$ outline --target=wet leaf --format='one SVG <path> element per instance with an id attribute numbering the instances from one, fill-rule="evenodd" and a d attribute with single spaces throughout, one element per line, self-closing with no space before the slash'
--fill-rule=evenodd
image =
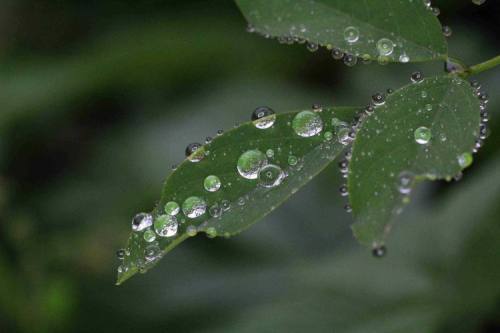
<path id="1" fill-rule="evenodd" d="M 250 25 L 251 29 L 265 36 L 279 37 L 281 41 L 301 40 L 339 50 L 367 59 L 379 59 L 384 62 L 418 62 L 446 58 L 447 46 L 440 23 L 430 9 L 420 0 L 413 1 L 391 0 L 363 1 L 363 2 L 344 0 L 292 0 L 288 1 L 276 0 L 236 0 L 237 3 Z"/>
<path id="2" fill-rule="evenodd" d="M 348 129 L 347 124 L 338 121 L 349 121 L 356 112 L 357 108 L 332 108 L 323 110 L 294 112 L 270 116 L 246 123 L 217 137 L 211 142 L 198 148 L 170 175 L 165 183 L 161 199 L 154 211 L 134 227 L 137 231 L 132 231 L 118 274 L 118 285 L 139 271 L 144 272 L 150 268 L 165 254 L 191 235 L 201 231 L 211 237 L 218 236 L 227 237 L 241 232 L 273 210 L 321 171 L 343 150 Z M 172 212 L 179 211 L 173 219 L 165 211 Z"/>
<path id="3" fill-rule="evenodd" d="M 352 159 L 349 165 L 348 188 L 350 202 L 356 222 L 353 227 L 354 233 L 361 243 L 375 247 L 381 245 L 390 229 L 394 217 L 398 215 L 409 201 L 411 191 L 419 181 L 427 179 L 445 179 L 450 180 L 457 175 L 472 162 L 472 151 L 480 130 L 480 103 L 474 91 L 467 82 L 461 79 L 442 75 L 403 87 L 387 97 L 385 104 L 377 107 L 372 115 L 368 117 L 362 122 L 353 147 Z"/>

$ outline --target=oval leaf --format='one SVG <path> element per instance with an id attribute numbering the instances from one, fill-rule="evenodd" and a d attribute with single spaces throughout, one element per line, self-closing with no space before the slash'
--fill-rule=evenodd
<path id="1" fill-rule="evenodd" d="M 284 41 L 302 40 L 332 48 L 367 59 L 377 59 L 395 62 L 419 62 L 446 58 L 447 46 L 440 23 L 430 9 L 420 0 L 411 1 L 393 0 L 374 0 L 361 2 L 349 0 L 292 0 L 288 1 L 276 0 L 235 0 L 254 31 L 266 36 L 278 37 Z"/>
<path id="2" fill-rule="evenodd" d="M 409 202 L 409 194 L 418 181 L 426 179 L 451 179 L 472 162 L 472 151 L 479 134 L 480 122 L 480 102 L 475 92 L 466 81 L 456 77 L 442 76 L 427 79 L 404 87 L 389 95 L 384 105 L 377 106 L 372 115 L 367 117 L 362 121 L 353 146 L 351 161 L 349 165 L 348 184 L 349 199 L 356 222 L 353 226 L 354 235 L 364 244 L 375 247 L 382 245 L 386 236 L 390 229 L 393 218 L 400 213 L 404 205 Z"/>
<path id="3" fill-rule="evenodd" d="M 165 254 L 185 239 L 203 231 L 210 237 L 221 236 L 227 237 L 242 231 L 274 209 L 326 167 L 343 149 L 348 142 L 349 125 L 344 121 L 352 118 L 358 108 L 332 108 L 322 110 L 294 112 L 265 117 L 253 122 L 246 123 L 217 137 L 210 143 L 195 150 L 170 176 L 165 183 L 161 199 L 154 211 L 150 214 L 138 217 L 125 250 L 123 261 L 118 270 L 118 285 L 139 271 L 144 272 L 150 268 Z M 172 217 L 167 215 L 177 213 Z"/>

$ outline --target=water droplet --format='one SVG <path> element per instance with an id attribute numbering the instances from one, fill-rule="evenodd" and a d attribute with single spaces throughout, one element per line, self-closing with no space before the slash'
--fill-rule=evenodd
<path id="1" fill-rule="evenodd" d="M 230 201 L 226 200 L 222 200 L 221 202 L 221 206 L 223 211 L 229 211 L 231 207 L 231 205 Z"/>
<path id="2" fill-rule="evenodd" d="M 344 55 L 344 51 L 343 53 L 340 49 L 334 48 L 333 50 L 332 48 L 331 54 L 334 60 L 339 60 L 343 59 Z"/>
<path id="3" fill-rule="evenodd" d="M 269 159 L 270 158 L 274 157 L 274 151 L 273 149 L 269 149 L 266 151 L 266 155 Z"/>
<path id="4" fill-rule="evenodd" d="M 351 67 L 355 66 L 356 65 L 358 60 L 357 57 L 351 54 L 344 54 L 343 59 L 343 63 L 348 66 Z"/>
<path id="5" fill-rule="evenodd" d="M 155 232 L 161 237 L 171 237 L 177 234 L 178 227 L 178 223 L 176 218 L 175 216 L 167 215 L 160 215 L 155 219 L 154 226 Z"/>
<path id="6" fill-rule="evenodd" d="M 211 192 L 215 192 L 219 190 L 221 186 L 221 183 L 220 178 L 214 175 L 210 175 L 206 177 L 203 183 L 205 190 Z"/>
<path id="7" fill-rule="evenodd" d="M 452 34 L 452 29 L 448 26 L 443 26 L 442 29 L 443 35 L 446 37 L 450 37 Z"/>
<path id="8" fill-rule="evenodd" d="M 169 215 L 174 216 L 178 214 L 180 210 L 179 204 L 178 203 L 173 201 L 170 201 L 166 203 L 164 209 L 165 213 Z"/>
<path id="9" fill-rule="evenodd" d="M 356 27 L 350 26 L 344 29 L 344 38 L 346 42 L 352 44 L 352 43 L 356 43 L 359 39 L 359 31 Z"/>
<path id="10" fill-rule="evenodd" d="M 437 7 L 431 7 L 430 9 L 432 13 L 436 16 L 439 16 L 440 14 L 440 9 Z"/>
<path id="11" fill-rule="evenodd" d="M 203 147 L 200 143 L 192 143 L 187 146 L 185 152 L 187 158 L 192 162 L 197 162 L 201 161 L 204 157 L 205 155 Z"/>
<path id="12" fill-rule="evenodd" d="M 327 130 L 324 134 L 324 139 L 327 141 L 331 141 L 333 137 L 333 136 L 332 132 L 328 131 Z"/>
<path id="13" fill-rule="evenodd" d="M 417 128 L 414 133 L 415 141 L 419 144 L 428 144 L 430 141 L 432 137 L 432 135 L 431 130 L 426 127 L 422 126 L 418 128 Z"/>
<path id="14" fill-rule="evenodd" d="M 297 134 L 302 137 L 310 137 L 316 135 L 322 131 L 323 127 L 323 122 L 320 116 L 316 113 L 309 111 L 300 111 L 294 118 L 292 122 L 292 127 Z"/>
<path id="15" fill-rule="evenodd" d="M 464 153 L 460 155 L 459 155 L 457 159 L 458 159 L 458 164 L 459 164 L 461 168 L 465 168 L 469 167 L 472 163 L 473 162 L 473 158 L 471 154 L 469 153 Z"/>
<path id="16" fill-rule="evenodd" d="M 252 114 L 251 118 L 255 127 L 256 127 L 260 129 L 265 129 L 269 128 L 274 125 L 276 119 L 276 115 L 273 109 L 270 108 L 266 106 L 256 108 Z"/>
<path id="17" fill-rule="evenodd" d="M 153 220 L 152 215 L 145 213 L 139 213 L 133 218 L 132 223 L 132 230 L 135 231 L 141 231 L 151 226 L 153 222 Z"/>
<path id="18" fill-rule="evenodd" d="M 481 5 L 485 3 L 487 1 L 485 0 L 472 0 L 472 3 L 476 5 Z"/>
<path id="19" fill-rule="evenodd" d="M 144 251 L 144 256 L 146 260 L 146 261 L 151 262 L 160 259 L 161 252 L 158 246 L 156 245 L 149 245 Z M 145 269 L 144 265 L 141 262 L 137 265 L 139 266 L 139 271 L 144 273 Z"/>
<path id="20" fill-rule="evenodd" d="M 387 56 L 392 54 L 394 49 L 394 44 L 391 39 L 385 38 L 381 38 L 377 43 L 377 47 L 378 51 L 381 56 Z"/>
<path id="21" fill-rule="evenodd" d="M 423 81 L 423 73 L 419 71 L 417 71 L 412 73 L 410 78 L 413 83 L 419 83 Z"/>
<path id="22" fill-rule="evenodd" d="M 149 243 L 153 242 L 156 238 L 156 235 L 154 231 L 150 229 L 149 229 L 145 231 L 143 235 L 144 240 Z"/>
<path id="23" fill-rule="evenodd" d="M 210 207 L 209 210 L 209 215 L 215 218 L 217 218 L 221 216 L 222 214 L 222 208 L 216 203 Z"/>
<path id="24" fill-rule="evenodd" d="M 197 235 L 197 228 L 195 226 L 191 225 L 186 228 L 186 233 L 188 236 L 193 237 Z"/>
<path id="25" fill-rule="evenodd" d="M 351 205 L 347 204 L 344 206 L 344 209 L 347 213 L 351 213 L 352 212 L 352 208 Z"/>
<path id="26" fill-rule="evenodd" d="M 270 164 L 265 166 L 260 170 L 259 175 L 259 182 L 261 186 L 268 188 L 279 186 L 285 178 L 285 174 L 281 168 L 276 165 Z"/>
<path id="27" fill-rule="evenodd" d="M 252 24 L 248 24 L 246 30 L 246 31 L 250 33 L 254 33 L 256 30 L 254 26 Z"/>
<path id="28" fill-rule="evenodd" d="M 239 158 L 237 164 L 237 169 L 239 174 L 243 177 L 247 179 L 258 179 L 258 174 L 260 170 L 263 166 L 267 164 L 267 158 L 265 154 L 258 150 L 249 150 L 242 154 Z"/>
<path id="29" fill-rule="evenodd" d="M 384 94 L 380 93 L 375 93 L 377 94 L 372 95 L 372 98 L 373 104 L 377 106 L 385 104 L 385 98 Z"/>
<path id="30" fill-rule="evenodd" d="M 398 179 L 397 187 L 399 192 L 402 194 L 409 194 L 411 191 L 414 184 L 415 176 L 412 172 L 406 171 L 404 171 L 399 174 Z"/>
<path id="31" fill-rule="evenodd" d="M 306 47 L 310 52 L 314 52 L 318 50 L 319 49 L 319 45 L 316 43 L 310 42 L 308 43 L 307 43 Z"/>
<path id="32" fill-rule="evenodd" d="M 340 185 L 339 191 L 342 197 L 343 196 L 347 196 L 348 194 L 348 189 L 346 185 L 342 185 L 341 187 Z"/>
<path id="33" fill-rule="evenodd" d="M 120 249 L 116 252 L 116 256 L 119 260 L 123 260 L 125 257 L 126 251 L 124 249 Z"/>
<path id="34" fill-rule="evenodd" d="M 380 258 L 385 256 L 387 251 L 386 247 L 382 245 L 383 246 L 378 246 L 373 248 L 372 251 L 372 255 L 377 258 Z"/>
<path id="35" fill-rule="evenodd" d="M 399 61 L 402 63 L 408 63 L 410 61 L 410 57 L 405 53 L 402 53 L 399 58 Z"/>
<path id="36" fill-rule="evenodd" d="M 297 157 L 296 157 L 292 155 L 291 154 L 288 158 L 288 164 L 291 166 L 295 166 L 298 162 L 298 161 Z"/>
<path id="37" fill-rule="evenodd" d="M 185 215 L 190 218 L 195 218 L 205 214 L 206 210 L 206 205 L 205 201 L 201 198 L 199 197 L 193 196 L 188 198 L 183 202 L 182 206 L 182 210 Z"/>

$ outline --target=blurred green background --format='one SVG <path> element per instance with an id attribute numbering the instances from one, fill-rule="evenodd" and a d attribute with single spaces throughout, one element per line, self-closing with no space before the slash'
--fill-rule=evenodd
<path id="1" fill-rule="evenodd" d="M 456 332 L 500 332 L 500 171 L 499 68 L 477 77 L 490 95 L 491 135 L 460 182 L 421 185 L 407 212 L 402 215 L 388 242 L 388 256 L 380 261 L 371 257 L 368 250 L 358 245 L 350 233 L 351 217 L 342 210 L 344 202 L 336 192 L 341 179 L 335 164 L 260 223 L 236 238 L 209 240 L 201 235 L 182 244 L 145 275 L 138 276 L 118 288 L 114 284 L 116 265 L 115 251 L 124 245 L 130 229 L 130 219 L 136 212 L 151 210 L 172 164 L 182 161 L 185 146 L 249 118 L 254 107 L 267 104 L 279 112 L 309 107 L 313 102 L 328 105 L 364 105 L 374 92 L 407 84 L 411 71 L 422 68 L 427 76 L 442 72 L 443 64 L 413 65 L 360 65 L 350 68 L 330 58 L 324 49 L 312 54 L 302 45 L 287 46 L 245 32 L 246 23 L 232 1 L 102 0 L 1 0 L 0 11 L 0 332 Z M 453 28 L 449 53 L 472 65 L 500 53 L 500 2 L 491 0 L 477 7 L 468 0 L 435 1 L 441 9 L 441 21 Z"/>

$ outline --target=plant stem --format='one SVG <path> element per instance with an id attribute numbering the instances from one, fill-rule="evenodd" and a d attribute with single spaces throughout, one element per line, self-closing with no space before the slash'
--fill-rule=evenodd
<path id="1" fill-rule="evenodd" d="M 459 74 L 461 76 L 465 78 L 466 78 L 470 76 L 475 75 L 493 68 L 500 65 L 500 55 L 497 56 L 486 61 L 469 67 L 463 73 Z"/>

